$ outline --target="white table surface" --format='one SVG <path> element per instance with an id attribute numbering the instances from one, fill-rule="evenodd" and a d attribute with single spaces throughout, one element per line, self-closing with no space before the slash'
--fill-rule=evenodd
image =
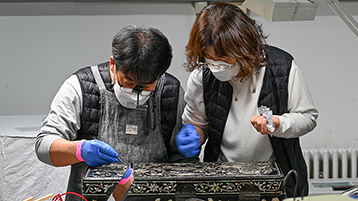
<path id="1" fill-rule="evenodd" d="M 337 179 L 319 180 L 321 179 L 315 180 L 309 180 L 309 185 L 310 183 L 309 190 L 309 195 L 321 195 L 336 194 L 340 194 L 344 191 L 334 191 L 331 186 L 335 184 L 342 183 L 349 183 L 353 185 L 358 185 L 358 179 L 355 179 L 349 178 L 347 179 Z"/>
<path id="2" fill-rule="evenodd" d="M 37 134 L 39 130 L 46 115 L 18 115 L 16 116 L 0 116 L 0 136 L 12 136 L 31 137 L 36 137 Z"/>

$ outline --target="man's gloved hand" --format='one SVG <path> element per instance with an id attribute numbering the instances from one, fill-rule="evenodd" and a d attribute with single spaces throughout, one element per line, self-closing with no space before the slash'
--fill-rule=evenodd
<path id="1" fill-rule="evenodd" d="M 127 170 L 118 184 L 121 185 L 123 185 L 128 182 L 128 181 L 133 174 L 133 169 L 130 165 Z M 130 182 L 133 183 L 134 179 Z"/>
<path id="2" fill-rule="evenodd" d="M 192 157 L 199 153 L 200 151 L 201 142 L 200 141 L 200 137 L 197 130 L 194 125 L 190 124 L 185 124 L 187 125 L 183 125 L 182 129 L 179 131 L 176 137 L 176 144 L 180 153 L 186 157 Z"/>
<path id="3" fill-rule="evenodd" d="M 133 167 L 131 166 L 129 166 L 127 170 L 119 182 L 117 186 L 114 190 L 113 193 L 113 197 L 114 197 L 116 201 L 121 201 L 125 199 L 126 195 L 128 192 L 134 180 L 133 171 Z"/>
<path id="4" fill-rule="evenodd" d="M 87 140 L 83 140 L 77 145 L 76 155 L 79 160 L 82 161 L 86 162 L 88 165 L 92 167 L 101 166 L 105 164 L 109 164 L 111 163 L 117 162 L 121 161 L 117 158 L 119 155 L 111 146 L 104 142 L 99 140 L 93 140 L 85 141 Z"/>

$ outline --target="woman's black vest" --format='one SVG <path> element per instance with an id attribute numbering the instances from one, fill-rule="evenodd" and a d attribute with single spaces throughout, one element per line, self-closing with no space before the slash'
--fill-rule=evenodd
<path id="1" fill-rule="evenodd" d="M 97 138 L 98 134 L 99 121 L 101 113 L 100 110 L 101 107 L 100 102 L 100 92 L 93 75 L 90 67 L 86 67 L 79 70 L 74 73 L 78 78 L 81 86 L 83 101 L 83 105 L 81 117 L 81 129 L 77 131 L 77 136 L 76 140 L 85 139 L 92 139 Z M 166 72 L 165 77 L 165 81 L 161 95 L 161 103 L 154 105 L 161 107 L 161 129 L 169 157 L 170 155 L 170 139 L 176 123 L 177 112 L 177 108 L 179 97 L 180 84 L 179 80 Z M 109 62 L 98 64 L 99 71 L 108 91 L 113 91 L 113 85 L 109 70 Z"/>
<path id="2" fill-rule="evenodd" d="M 231 105 L 233 89 L 229 82 L 221 82 L 215 78 L 209 69 L 203 69 L 204 102 L 209 123 L 208 141 L 205 148 L 204 157 L 204 161 L 208 162 L 213 161 L 217 161 L 220 151 L 221 142 L 226 122 Z M 275 47 L 268 46 L 265 51 L 268 62 L 263 81 L 263 85 L 259 96 L 258 107 L 262 105 L 269 107 L 272 111 L 274 115 L 281 115 L 289 112 L 287 108 L 288 92 L 288 81 L 293 57 L 288 53 Z M 290 170 L 295 169 L 299 175 L 298 195 L 308 195 L 307 168 L 300 145 L 299 138 L 287 139 L 270 136 L 270 139 L 277 161 L 285 176 Z M 287 194 L 290 198 L 293 196 L 295 181 L 291 176 L 286 185 Z"/>

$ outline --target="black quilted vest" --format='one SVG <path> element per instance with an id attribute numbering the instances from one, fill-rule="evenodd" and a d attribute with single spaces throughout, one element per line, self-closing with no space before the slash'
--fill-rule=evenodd
<path id="1" fill-rule="evenodd" d="M 93 75 L 90 66 L 79 70 L 74 73 L 78 78 L 81 86 L 83 101 L 83 105 L 81 117 L 81 129 L 77 133 L 77 140 L 84 139 L 92 139 L 97 138 L 98 135 L 99 121 L 101 113 L 100 108 L 101 108 L 100 101 L 100 92 Z M 166 72 L 165 77 L 165 81 L 161 96 L 161 103 L 157 103 L 155 106 L 161 107 L 161 127 L 163 136 L 168 153 L 170 157 L 170 140 L 173 128 L 175 127 L 176 122 L 178 99 L 180 84 L 179 80 Z M 108 90 L 113 92 L 113 85 L 109 70 L 109 62 L 98 64 L 98 66 L 101 76 Z"/>
<path id="2" fill-rule="evenodd" d="M 229 82 L 221 82 L 215 78 L 209 69 L 205 69 L 203 72 L 204 100 L 206 108 L 206 112 L 209 122 L 209 137 L 204 154 L 204 161 L 217 161 L 220 151 L 221 142 L 226 122 L 231 105 L 233 88 Z M 265 49 L 266 57 L 268 60 L 264 77 L 263 84 L 260 94 L 258 104 L 258 108 L 262 105 L 269 107 L 275 115 L 281 115 L 287 112 L 288 89 L 288 81 L 293 57 L 288 53 L 275 47 L 270 46 Z M 295 169 L 299 175 L 298 195 L 308 195 L 307 173 L 307 169 L 305 161 L 303 157 L 299 141 L 299 138 L 289 139 L 270 137 L 270 139 L 277 161 L 285 176 L 290 170 Z M 294 190 L 295 180 L 292 175 L 289 179 L 286 186 L 288 196 L 292 198 Z"/>

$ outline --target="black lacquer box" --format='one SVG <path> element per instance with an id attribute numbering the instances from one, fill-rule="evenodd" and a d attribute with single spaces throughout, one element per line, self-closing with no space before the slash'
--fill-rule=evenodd
<path id="1" fill-rule="evenodd" d="M 265 162 L 235 162 L 219 163 L 215 162 L 211 163 L 144 163 L 134 164 L 134 183 L 129 191 L 125 200 L 134 201 L 199 201 L 203 200 L 208 201 L 233 201 L 237 200 L 244 201 L 278 201 L 283 199 L 282 194 L 282 185 L 284 177 L 276 162 L 263 161 Z M 125 172 L 127 168 L 123 163 L 117 163 L 96 168 L 90 168 L 83 179 L 83 195 L 90 201 L 105 201 L 113 191 Z"/>

